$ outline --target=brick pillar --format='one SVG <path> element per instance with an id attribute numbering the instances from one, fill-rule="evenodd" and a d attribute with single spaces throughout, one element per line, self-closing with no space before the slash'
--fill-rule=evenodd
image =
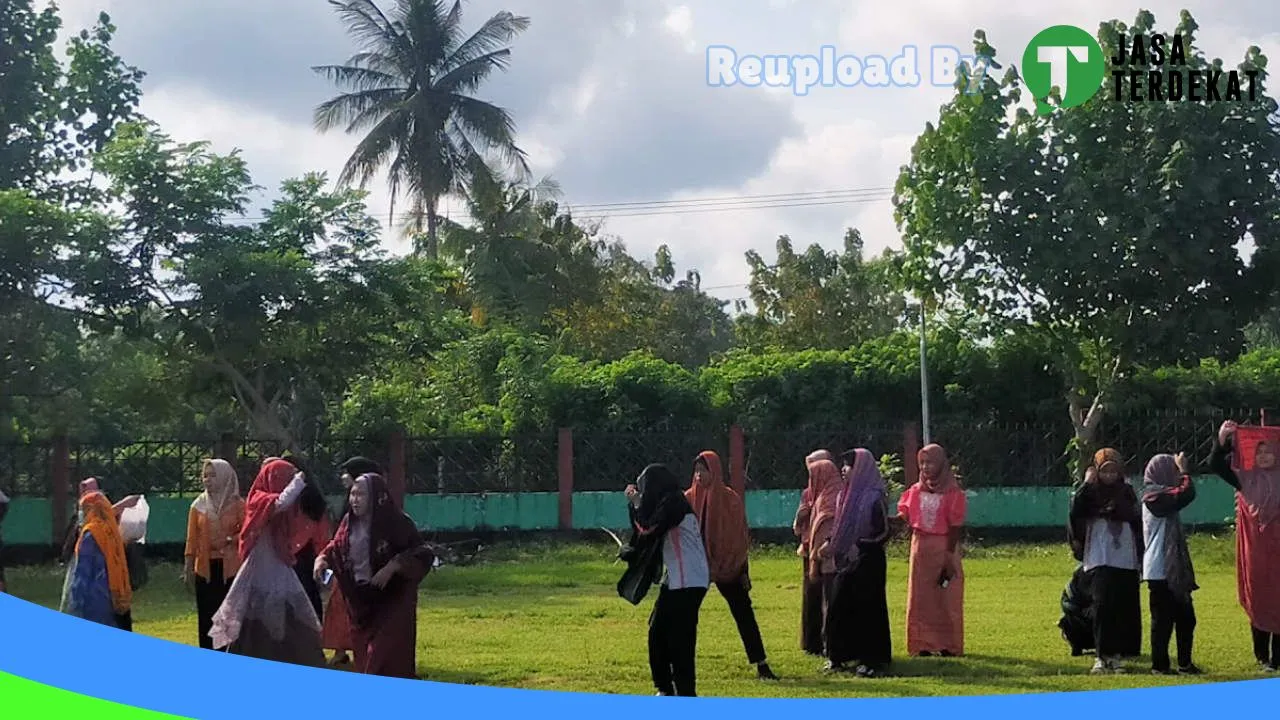
<path id="1" fill-rule="evenodd" d="M 574 453 L 573 440 L 573 430 L 569 428 L 560 428 L 558 432 L 558 463 L 558 526 L 560 530 L 573 530 Z"/>
<path id="2" fill-rule="evenodd" d="M 50 469 L 50 493 L 51 501 L 52 541 L 55 547 L 61 548 L 68 520 L 69 493 L 71 480 L 70 473 L 69 441 L 65 435 L 60 435 L 53 440 Z"/>
<path id="3" fill-rule="evenodd" d="M 730 485 L 739 495 L 745 497 L 745 443 L 744 432 L 741 426 L 734 425 L 730 427 L 729 442 L 729 461 Z"/>
<path id="4" fill-rule="evenodd" d="M 920 449 L 919 426 L 915 423 L 908 423 L 904 429 L 904 436 L 903 457 L 905 482 L 908 487 L 918 481 L 918 453 Z"/>
<path id="5" fill-rule="evenodd" d="M 407 449 L 408 441 L 404 432 L 399 429 L 390 434 L 388 452 L 388 488 L 394 500 L 400 508 L 404 509 L 404 500 L 406 492 L 407 464 Z"/>

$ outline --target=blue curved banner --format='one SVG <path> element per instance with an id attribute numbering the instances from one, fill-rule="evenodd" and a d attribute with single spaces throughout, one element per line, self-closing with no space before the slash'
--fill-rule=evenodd
<path id="1" fill-rule="evenodd" d="M 883 713 L 887 716 L 920 713 L 956 718 L 1033 717 L 1037 720 L 1076 720 L 1104 708 L 1118 716 L 1175 713 L 1179 716 L 1207 716 L 1231 707 L 1271 708 L 1280 696 L 1280 679 L 1131 690 L 991 696 L 873 699 L 799 699 L 667 698 L 510 689 L 379 678 L 323 669 L 297 667 L 208 651 L 93 624 L 0 593 L 0 672 L 64 691 L 145 710 L 202 720 L 346 715 L 364 717 L 395 714 L 468 717 L 614 718 L 661 711 L 666 719 L 705 720 L 709 713 L 732 715 L 737 720 L 769 720 L 811 711 L 829 711 L 833 703 L 851 703 L 850 712 Z"/>

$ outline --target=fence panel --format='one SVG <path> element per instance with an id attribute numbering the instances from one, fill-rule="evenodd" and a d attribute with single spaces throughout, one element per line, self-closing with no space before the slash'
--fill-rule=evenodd
<path id="1" fill-rule="evenodd" d="M 143 441 L 122 445 L 90 444 L 75 444 L 70 446 L 70 480 L 73 486 L 85 477 L 99 478 L 100 487 L 108 496 L 116 499 L 132 494 L 173 495 L 198 493 L 200 489 L 200 472 L 202 461 L 211 456 L 214 443 L 180 441 Z M 69 497 L 76 497 L 73 489 Z"/>
<path id="2" fill-rule="evenodd" d="M 886 454 L 902 455 L 905 423 L 873 423 L 862 426 L 852 426 L 844 429 L 789 431 L 745 431 L 745 463 L 748 489 L 792 489 L 804 487 L 807 483 L 807 472 L 803 459 L 814 450 L 826 449 L 835 454 L 863 446 L 878 458 Z"/>
<path id="3" fill-rule="evenodd" d="M 46 442 L 23 444 L 5 444 L 0 447 L 0 490 L 13 497 L 44 497 L 49 494 L 50 484 L 50 473 L 53 444 Z"/>
<path id="4" fill-rule="evenodd" d="M 680 478 L 691 478 L 693 462 L 699 453 L 708 450 L 716 451 L 720 456 L 725 474 L 729 473 L 728 442 L 729 429 L 716 427 L 690 430 L 681 432 L 671 431 L 636 433 L 602 433 L 576 432 L 574 440 L 574 491 L 616 491 L 633 481 L 647 465 L 655 463 L 665 464 Z"/>
<path id="5" fill-rule="evenodd" d="M 557 436 L 552 433 L 503 437 L 499 436 L 412 438 L 406 441 L 406 489 L 411 493 L 554 492 L 557 488 Z"/>

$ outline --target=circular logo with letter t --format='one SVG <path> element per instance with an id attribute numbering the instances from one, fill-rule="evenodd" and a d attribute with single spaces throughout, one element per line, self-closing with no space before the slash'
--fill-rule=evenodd
<path id="1" fill-rule="evenodd" d="M 1100 45 L 1092 35 L 1077 26 L 1059 25 L 1043 29 L 1029 43 L 1023 55 L 1022 78 L 1035 100 L 1038 114 L 1045 115 L 1054 109 L 1046 102 L 1053 88 L 1058 88 L 1062 108 L 1069 108 L 1083 104 L 1096 94 L 1101 87 L 1107 66 Z"/>

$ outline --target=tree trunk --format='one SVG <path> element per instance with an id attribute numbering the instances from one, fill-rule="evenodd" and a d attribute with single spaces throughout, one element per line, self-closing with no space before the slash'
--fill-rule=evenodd
<path id="1" fill-rule="evenodd" d="M 427 230 L 420 253 L 433 262 L 439 260 L 439 240 L 438 236 L 440 221 L 435 201 L 429 201 L 426 208 Z"/>
<path id="2" fill-rule="evenodd" d="M 1097 450 L 1098 438 L 1098 430 L 1104 415 L 1103 392 L 1097 393 L 1088 407 L 1084 406 L 1087 394 L 1078 387 L 1072 387 L 1068 392 L 1068 405 L 1074 433 L 1075 465 L 1072 479 L 1078 482 L 1083 476 L 1084 471 L 1091 464 L 1093 453 Z"/>
<path id="3" fill-rule="evenodd" d="M 262 390 L 249 381 L 245 376 L 229 363 L 219 360 L 215 365 L 230 381 L 238 404 L 249 417 L 251 427 L 260 439 L 278 442 L 282 448 L 295 454 L 299 454 L 299 446 L 293 434 L 279 413 L 277 403 L 267 399 Z"/>

